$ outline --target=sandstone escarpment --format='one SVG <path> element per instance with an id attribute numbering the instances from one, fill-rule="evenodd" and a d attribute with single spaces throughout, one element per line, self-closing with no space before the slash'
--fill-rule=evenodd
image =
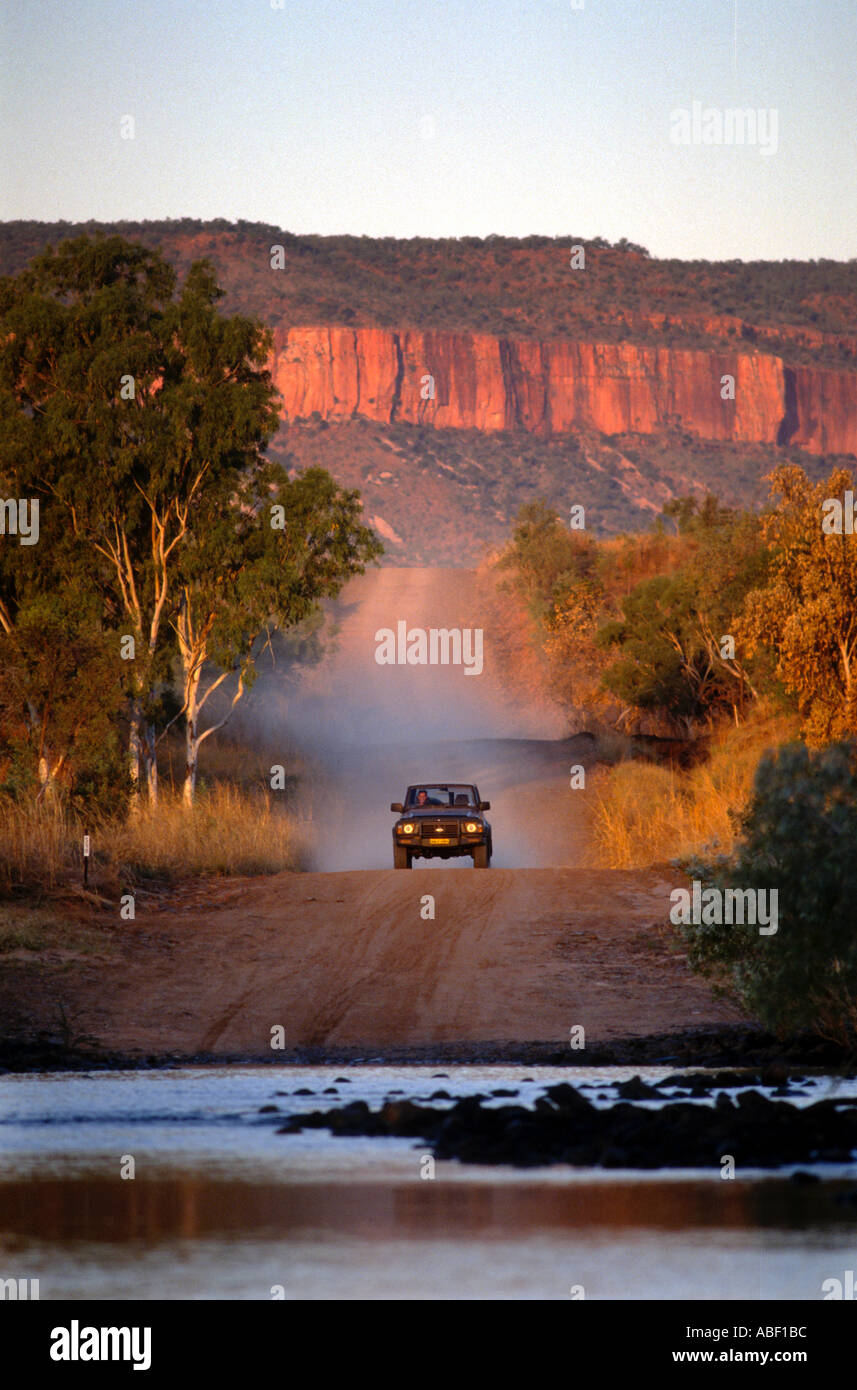
<path id="1" fill-rule="evenodd" d="M 340 421 L 359 416 L 385 423 L 399 422 L 484 431 L 521 430 L 545 437 L 584 427 L 606 434 L 653 433 L 676 425 L 708 440 L 795 445 L 815 454 L 857 452 L 857 373 L 785 363 L 778 355 L 750 350 L 713 351 L 641 344 L 504 338 L 490 335 L 327 325 L 294 327 L 276 335 L 271 372 L 282 397 L 285 420 L 307 419 L 316 413 L 325 420 Z M 734 400 L 723 384 L 723 377 L 734 378 Z"/>

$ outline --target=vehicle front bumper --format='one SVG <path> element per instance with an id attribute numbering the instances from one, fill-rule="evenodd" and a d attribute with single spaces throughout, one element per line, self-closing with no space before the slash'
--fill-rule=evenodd
<path id="1" fill-rule="evenodd" d="M 440 835 L 431 833 L 419 826 L 415 833 L 405 834 L 398 825 L 393 830 L 393 842 L 395 846 L 408 848 L 414 857 L 433 858 L 448 858 L 470 855 L 475 847 L 490 844 L 490 828 L 484 825 L 477 832 L 468 833 L 462 829 Z"/>

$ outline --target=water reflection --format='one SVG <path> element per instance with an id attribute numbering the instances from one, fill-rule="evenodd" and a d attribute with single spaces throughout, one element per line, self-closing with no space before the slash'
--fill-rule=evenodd
<path id="1" fill-rule="evenodd" d="M 445 1182 L 443 1178 L 396 1185 L 345 1181 L 295 1184 L 214 1180 L 197 1173 L 168 1178 L 123 1180 L 94 1177 L 0 1183 L 0 1239 L 24 1236 L 50 1241 L 145 1242 L 236 1234 L 278 1238 L 305 1232 L 333 1232 L 372 1239 L 553 1232 L 592 1229 L 646 1229 L 667 1232 L 704 1228 L 806 1230 L 836 1227 L 840 1233 L 857 1232 L 857 1206 L 835 1198 L 854 1188 L 846 1182 L 802 1186 L 781 1178 L 754 1182 L 728 1181 L 575 1183 L 569 1186 Z"/>

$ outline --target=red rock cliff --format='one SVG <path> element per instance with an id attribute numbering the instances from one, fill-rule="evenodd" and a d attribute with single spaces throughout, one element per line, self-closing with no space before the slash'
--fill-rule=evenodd
<path id="1" fill-rule="evenodd" d="M 382 422 L 396 421 L 492 431 L 521 429 L 545 436 L 585 425 L 605 434 L 648 433 L 677 424 L 709 440 L 791 443 L 814 453 L 857 453 L 857 373 L 785 364 L 782 358 L 768 353 L 724 349 L 718 352 L 646 345 L 502 338 L 472 333 L 401 331 L 365 327 L 305 326 L 277 335 L 271 373 L 283 397 L 283 417 L 294 421 L 317 413 L 327 420 L 343 420 L 358 415 Z M 721 398 L 721 378 L 735 377 L 735 400 Z"/>

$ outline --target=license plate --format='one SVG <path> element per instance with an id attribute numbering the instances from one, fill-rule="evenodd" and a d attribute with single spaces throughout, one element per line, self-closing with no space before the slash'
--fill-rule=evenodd
<path id="1" fill-rule="evenodd" d="M 431 845 L 447 845 L 454 842 L 449 838 L 430 838 L 427 842 Z"/>

